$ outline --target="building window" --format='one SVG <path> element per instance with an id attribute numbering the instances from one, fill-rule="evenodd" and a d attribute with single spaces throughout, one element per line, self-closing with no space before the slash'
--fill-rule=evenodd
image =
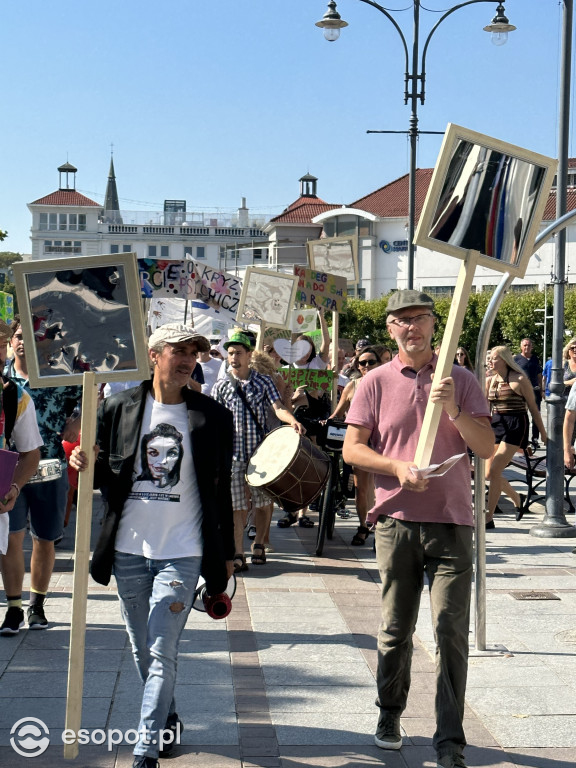
<path id="1" fill-rule="evenodd" d="M 148 248 L 148 258 L 154 258 L 154 260 L 157 256 L 157 247 L 154 245 L 149 245 Z"/>
<path id="2" fill-rule="evenodd" d="M 519 293 L 523 293 L 530 292 L 539 290 L 536 284 L 512 284 L 509 289 L 513 292 Z"/>
<path id="3" fill-rule="evenodd" d="M 86 214 L 41 213 L 39 221 L 39 229 L 45 231 L 49 230 L 72 231 L 86 231 Z"/>
<path id="4" fill-rule="evenodd" d="M 82 250 L 80 241 L 56 240 L 44 240 L 44 254 L 62 254 L 66 255 L 77 254 L 81 254 Z"/>
<path id="5" fill-rule="evenodd" d="M 261 260 L 263 257 L 263 249 L 259 248 L 255 248 L 254 250 L 253 248 L 253 259 L 256 260 Z"/>
<path id="6" fill-rule="evenodd" d="M 204 259 L 205 257 L 205 247 L 203 246 L 197 246 L 196 249 L 196 258 L 199 259 Z"/>
<path id="7" fill-rule="evenodd" d="M 169 259 L 169 246 L 165 245 L 164 245 L 160 247 L 160 258 L 163 259 Z"/>
<path id="8" fill-rule="evenodd" d="M 190 260 L 194 259 L 193 258 L 193 251 L 192 246 L 184 246 L 184 255 L 185 259 Z"/>
<path id="9" fill-rule="evenodd" d="M 122 251 L 123 253 L 127 253 L 132 252 L 132 245 L 130 244 L 124 244 L 122 247 Z"/>
<path id="10" fill-rule="evenodd" d="M 367 237 L 372 235 L 372 222 L 367 219 L 360 218 L 358 224 L 358 235 L 362 237 Z"/>
<path id="11" fill-rule="evenodd" d="M 335 224 L 334 220 L 330 220 L 332 221 L 326 221 L 323 226 L 323 231 L 325 236 L 328 237 L 333 237 L 335 234 Z"/>
<path id="12" fill-rule="evenodd" d="M 455 287 L 453 286 L 424 286 L 421 291 L 433 297 L 450 296 L 454 295 Z"/>

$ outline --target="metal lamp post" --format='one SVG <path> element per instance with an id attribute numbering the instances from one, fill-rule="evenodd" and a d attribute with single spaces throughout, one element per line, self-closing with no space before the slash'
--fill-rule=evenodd
<path id="1" fill-rule="evenodd" d="M 405 57 L 405 79 L 404 102 L 410 105 L 411 111 L 408 131 L 367 131 L 371 133 L 407 133 L 410 139 L 409 195 L 408 206 L 408 241 L 407 288 L 413 288 L 415 248 L 413 242 L 415 230 L 416 206 L 416 180 L 417 140 L 420 133 L 433 134 L 444 134 L 438 131 L 420 131 L 418 127 L 418 104 L 425 104 L 426 56 L 429 43 L 436 30 L 443 21 L 456 11 L 464 7 L 481 2 L 495 2 L 495 0 L 467 0 L 454 6 L 445 12 L 434 25 L 428 35 L 420 52 L 420 0 L 413 0 L 413 34 L 411 51 L 401 28 L 390 12 L 373 0 L 358 0 L 377 9 L 391 22 L 399 35 L 403 45 Z M 325 38 L 331 42 L 337 40 L 341 29 L 349 25 L 341 17 L 337 10 L 335 0 L 328 2 L 328 10 L 316 26 L 323 28 Z M 517 29 L 508 22 L 502 2 L 498 4 L 495 17 L 483 30 L 492 33 L 492 42 L 497 46 L 505 43 L 509 32 Z"/>

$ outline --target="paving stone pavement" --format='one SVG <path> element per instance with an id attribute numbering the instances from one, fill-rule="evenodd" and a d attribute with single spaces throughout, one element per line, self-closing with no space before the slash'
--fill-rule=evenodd
<path id="1" fill-rule="evenodd" d="M 411 692 L 402 721 L 404 746 L 398 753 L 379 750 L 372 741 L 378 713 L 375 704 L 376 635 L 379 621 L 379 588 L 373 548 L 348 546 L 356 525 L 354 516 L 337 522 L 334 539 L 326 543 L 323 558 L 314 557 L 316 529 L 271 529 L 274 552 L 264 566 L 252 566 L 239 581 L 231 615 L 221 623 L 193 610 L 182 638 L 176 698 L 185 729 L 173 757 L 160 761 L 161 768 L 371 768 L 433 768 L 436 764 L 431 742 L 434 729 L 434 647 L 427 596 L 423 595 L 416 635 Z M 535 539 L 528 532 L 544 511 L 538 506 L 520 522 L 515 521 L 510 502 L 503 500 L 495 530 L 487 532 L 487 652 L 476 651 L 473 620 L 465 724 L 469 744 L 465 754 L 470 768 L 573 768 L 576 762 L 576 539 Z M 40 632 L 21 631 L 16 637 L 0 637 L 0 766 L 54 768 L 68 764 L 88 768 L 131 768 L 132 756 L 130 745 L 82 744 L 76 761 L 63 760 L 62 739 L 65 715 L 74 536 L 73 522 L 57 551 L 56 567 L 46 609 L 51 628 Z M 90 581 L 88 606 L 82 726 L 94 742 L 108 729 L 115 729 L 114 740 L 137 726 L 141 693 L 112 584 L 106 589 Z M 48 728 L 49 746 L 40 757 L 20 756 L 11 745 L 11 729 L 19 719 L 36 717 Z M 94 495 L 93 536 L 98 530 L 101 505 L 99 494 Z M 4 593 L 0 593 L 0 612 L 4 613 Z"/>

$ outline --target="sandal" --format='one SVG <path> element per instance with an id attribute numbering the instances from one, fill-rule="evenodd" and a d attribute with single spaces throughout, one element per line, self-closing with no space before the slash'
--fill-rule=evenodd
<path id="1" fill-rule="evenodd" d="M 370 528 L 361 524 L 357 529 L 357 531 L 351 541 L 351 546 L 363 546 L 368 538 L 370 533 Z"/>
<path id="2" fill-rule="evenodd" d="M 236 573 L 248 570 L 248 566 L 246 562 L 246 559 L 244 555 L 239 553 L 234 555 L 233 561 L 234 573 Z"/>
<path id="3" fill-rule="evenodd" d="M 305 515 L 299 518 L 298 519 L 298 526 L 306 528 L 313 528 L 315 523 L 307 516 Z"/>
<path id="4" fill-rule="evenodd" d="M 298 522 L 298 518 L 296 514 L 287 513 L 284 517 L 277 521 L 277 526 L 281 528 L 286 528 L 291 526 Z"/>
<path id="5" fill-rule="evenodd" d="M 519 506 L 515 507 L 516 515 L 515 513 L 516 521 L 520 521 L 524 514 L 525 508 L 526 498 L 524 494 L 519 494 L 520 502 Z"/>
<path id="6" fill-rule="evenodd" d="M 266 552 L 265 548 L 263 544 L 252 544 L 252 556 L 251 560 L 253 565 L 261 565 L 266 563 Z"/>

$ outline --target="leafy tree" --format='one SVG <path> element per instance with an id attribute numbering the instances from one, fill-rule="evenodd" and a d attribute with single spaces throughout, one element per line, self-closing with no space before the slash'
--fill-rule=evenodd
<path id="1" fill-rule="evenodd" d="M 2 269 L 11 266 L 15 262 L 24 260 L 21 254 L 17 252 L 5 251 L 0 251 L 0 269 Z"/>

